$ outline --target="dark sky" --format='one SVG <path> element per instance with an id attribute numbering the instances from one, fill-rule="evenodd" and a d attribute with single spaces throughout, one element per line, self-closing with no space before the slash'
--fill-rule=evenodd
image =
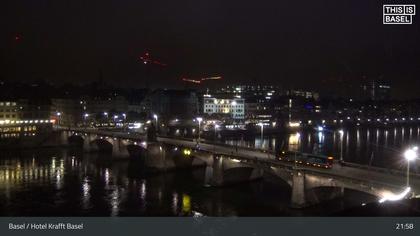
<path id="1" fill-rule="evenodd" d="M 413 3 L 413 0 L 399 1 L 361 0 L 263 0 L 259 1 L 197 0 L 26 0 L 3 0 L 0 9 L 0 78 L 12 80 L 30 80 L 43 78 L 54 83 L 73 82 L 81 83 L 98 79 L 101 70 L 104 80 L 117 85 L 141 87 L 149 83 L 153 86 L 184 86 L 179 80 L 181 76 L 196 78 L 204 76 L 219 75 L 224 77 L 223 83 L 259 83 L 319 89 L 329 88 L 339 91 L 348 91 L 363 80 L 376 79 L 382 80 L 392 85 L 398 98 L 417 97 L 420 80 L 420 16 L 415 16 L 413 25 L 382 25 L 382 3 Z M 168 64 L 166 68 L 146 67 L 137 58 L 147 50 L 152 56 Z"/>

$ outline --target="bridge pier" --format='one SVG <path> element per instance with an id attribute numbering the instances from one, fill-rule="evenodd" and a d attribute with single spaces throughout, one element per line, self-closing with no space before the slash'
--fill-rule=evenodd
<path id="1" fill-rule="evenodd" d="M 173 160 L 170 159 L 172 158 L 167 158 L 168 153 L 164 145 L 161 144 L 156 142 L 153 143 L 149 143 L 148 142 L 146 155 L 144 156 L 145 160 L 144 162 L 146 167 L 152 168 L 152 170 L 157 171 L 166 171 L 166 170 L 174 168 L 175 164 L 174 166 Z"/>
<path id="2" fill-rule="evenodd" d="M 213 166 L 206 165 L 205 171 L 204 186 L 206 186 L 207 187 L 212 185 L 211 180 L 212 182 L 213 170 Z"/>
<path id="3" fill-rule="evenodd" d="M 232 159 L 228 157 L 219 155 L 213 155 L 213 161 L 212 165 L 207 165 L 205 173 L 205 185 L 218 186 L 223 186 L 237 183 L 250 181 L 262 178 L 264 172 L 262 169 L 253 167 L 246 163 L 241 162 L 240 160 Z"/>
<path id="4" fill-rule="evenodd" d="M 306 206 L 307 205 L 306 201 L 305 190 L 305 176 L 304 172 L 301 172 L 297 170 L 294 170 L 293 173 L 292 182 L 291 207 L 294 208 L 302 208 Z"/>
<path id="5" fill-rule="evenodd" d="M 127 148 L 128 142 L 124 140 L 118 138 L 114 138 L 113 140 L 112 138 L 112 157 L 115 157 L 120 159 L 123 158 L 129 158 L 130 155 Z"/>
<path id="6" fill-rule="evenodd" d="M 223 177 L 223 169 L 224 171 L 223 164 L 224 158 L 221 156 L 213 155 L 213 165 L 211 168 L 212 177 L 210 182 L 212 186 L 221 186 L 224 184 Z M 207 172 L 206 173 L 207 175 Z"/>
<path id="7" fill-rule="evenodd" d="M 83 137 L 83 151 L 85 152 L 89 152 L 93 151 L 94 148 L 92 146 L 92 142 L 96 139 L 96 135 L 88 134 Z"/>

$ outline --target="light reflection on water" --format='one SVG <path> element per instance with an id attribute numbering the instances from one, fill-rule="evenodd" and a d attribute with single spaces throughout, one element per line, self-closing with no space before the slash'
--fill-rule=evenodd
<path id="1" fill-rule="evenodd" d="M 204 180 L 205 170 L 201 169 L 175 172 L 164 174 L 143 175 L 138 163 L 130 161 L 114 162 L 100 161 L 101 156 L 93 155 L 69 154 L 65 152 L 51 153 L 47 152 L 30 154 L 2 153 L 0 157 L 0 215 L 5 216 L 190 216 L 194 215 L 231 216 L 242 215 L 246 216 L 293 215 L 311 214 L 316 215 L 328 214 L 322 207 L 305 211 L 295 211 L 288 208 L 291 194 L 290 187 L 274 178 L 268 176 L 262 181 L 252 182 L 224 188 L 204 188 Z M 331 203 L 335 206 L 342 207 L 337 203 Z M 351 196 L 352 202 L 355 197 Z M 330 207 L 331 211 L 336 208 Z"/>
<path id="2" fill-rule="evenodd" d="M 368 164 L 373 155 L 372 165 L 389 168 L 401 168 L 402 151 L 409 146 L 414 145 L 420 146 L 420 138 L 419 140 L 420 127 L 400 127 L 378 128 L 359 128 L 343 129 L 345 135 L 341 136 L 338 129 L 330 130 L 324 129 L 324 131 L 302 131 L 276 136 L 265 136 L 262 140 L 259 135 L 252 137 L 228 138 L 223 141 L 227 144 L 276 151 L 284 150 L 285 149 L 289 150 L 323 154 L 323 155 L 334 156 L 337 160 L 340 156 L 340 147 L 342 141 L 343 149 L 343 160 L 363 164 Z"/>
<path id="3" fill-rule="evenodd" d="M 289 208 L 290 187 L 269 178 L 259 182 L 253 182 L 226 188 L 203 188 L 205 169 L 183 171 L 165 174 L 145 175 L 137 163 L 132 161 L 114 162 L 103 161 L 103 156 L 92 154 L 84 154 L 77 150 L 44 150 L 42 151 L 28 151 L 24 153 L 0 153 L 0 213 L 6 216 L 136 216 L 178 216 L 193 215 L 197 212 L 207 215 L 221 216 L 250 215 L 256 216 L 319 215 L 328 214 L 325 209 L 333 211 L 334 207 L 321 207 L 297 212 Z M 410 128 L 373 129 L 361 129 L 345 130 L 343 137 L 335 130 L 294 133 L 284 136 L 261 139 L 259 136 L 253 139 L 245 138 L 226 140 L 226 143 L 273 150 L 287 149 L 317 152 L 338 157 L 340 144 L 343 144 L 343 153 L 345 160 L 368 164 L 372 158 L 372 163 L 379 166 L 396 166 L 404 168 L 400 161 L 399 151 L 419 141 L 419 127 Z M 348 198 L 356 202 L 366 196 L 350 193 Z M 417 167 L 413 165 L 413 171 L 417 172 Z M 341 207 L 343 202 L 336 203 Z"/>

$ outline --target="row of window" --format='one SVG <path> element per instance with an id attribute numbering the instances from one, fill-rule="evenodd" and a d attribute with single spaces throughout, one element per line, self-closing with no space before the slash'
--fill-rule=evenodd
<path id="1" fill-rule="evenodd" d="M 0 133 L 0 139 L 7 138 L 18 138 L 22 135 L 19 133 Z M 35 133 L 25 133 L 21 136 L 34 136 L 37 134 Z"/>
<path id="2" fill-rule="evenodd" d="M 243 105 L 231 105 L 233 104 L 222 105 L 206 104 L 205 107 L 213 107 L 211 108 L 218 107 L 229 108 L 237 106 L 235 107 L 243 107 Z"/>
<path id="3" fill-rule="evenodd" d="M 3 112 L 15 112 L 18 110 L 14 109 L 0 109 L 0 113 Z"/>
<path id="4" fill-rule="evenodd" d="M 243 113 L 243 110 L 241 109 L 235 109 L 237 110 L 233 109 L 232 110 L 226 109 L 205 109 L 205 112 L 210 113 Z"/>
<path id="5" fill-rule="evenodd" d="M 6 115 L 0 114 L 0 119 L 3 118 L 14 118 L 18 117 L 14 114 L 8 115 L 10 114 L 4 114 Z"/>
<path id="6" fill-rule="evenodd" d="M 22 127 L 0 127 L 0 133 L 6 133 L 19 132 L 23 130 L 25 132 L 29 132 L 38 130 L 36 126 L 24 126 Z"/>
<path id="7" fill-rule="evenodd" d="M 0 106 L 16 106 L 16 102 L 0 102 Z"/>

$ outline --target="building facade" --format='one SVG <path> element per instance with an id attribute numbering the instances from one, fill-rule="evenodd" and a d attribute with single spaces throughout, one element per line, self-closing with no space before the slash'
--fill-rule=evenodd
<path id="1" fill-rule="evenodd" d="M 204 97 L 203 106 L 204 104 L 203 110 L 204 114 L 208 115 L 219 114 L 229 115 L 232 119 L 237 120 L 243 120 L 245 117 L 245 100 L 241 98 L 220 98 L 208 97 Z"/>
<path id="2" fill-rule="evenodd" d="M 0 101 L 0 120 L 16 120 L 20 118 L 20 110 L 16 101 Z"/>

